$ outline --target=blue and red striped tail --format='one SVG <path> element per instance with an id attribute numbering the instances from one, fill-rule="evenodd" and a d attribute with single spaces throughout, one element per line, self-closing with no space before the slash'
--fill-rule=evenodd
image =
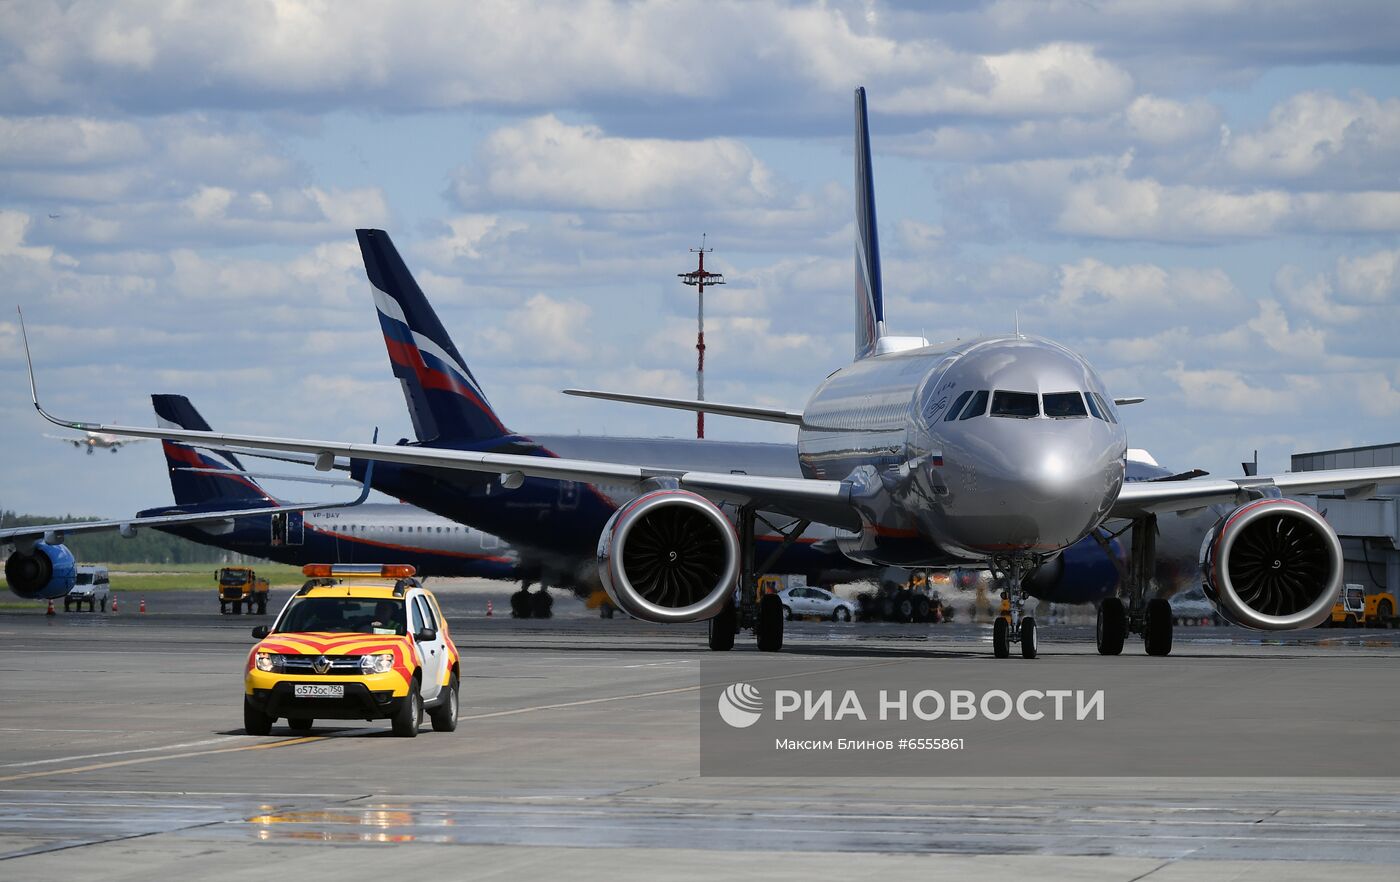
<path id="1" fill-rule="evenodd" d="M 855 304 L 855 322 L 856 360 L 866 357 L 875 352 L 878 340 L 885 334 L 881 272 L 865 89 L 859 86 L 855 91 L 855 183 L 856 205 Z"/>
<path id="2" fill-rule="evenodd" d="M 276 502 L 253 479 L 238 473 L 246 470 L 232 452 L 220 450 L 201 450 L 166 440 L 162 442 L 176 505 L 196 505 L 206 503 L 262 502 L 270 505 Z M 197 431 L 211 431 L 209 425 L 184 395 L 152 394 L 152 400 L 159 426 Z"/>
<path id="3" fill-rule="evenodd" d="M 509 435 L 387 234 L 382 230 L 360 229 L 357 235 L 394 375 L 401 381 L 418 441 L 485 441 Z"/>

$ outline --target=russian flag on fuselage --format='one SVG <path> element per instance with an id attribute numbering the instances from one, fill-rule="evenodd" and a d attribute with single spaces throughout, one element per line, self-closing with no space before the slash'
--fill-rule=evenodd
<path id="1" fill-rule="evenodd" d="M 384 231 L 361 229 L 357 235 L 394 375 L 401 381 L 418 441 L 451 440 L 476 441 L 497 438 L 508 434 L 429 303 Z"/>

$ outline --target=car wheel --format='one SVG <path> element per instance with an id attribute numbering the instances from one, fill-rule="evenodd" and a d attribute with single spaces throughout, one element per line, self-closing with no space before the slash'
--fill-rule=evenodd
<path id="1" fill-rule="evenodd" d="M 420 680 L 416 675 L 410 683 L 409 693 L 401 703 L 399 709 L 392 718 L 392 730 L 394 735 L 400 737 L 416 737 L 421 723 L 423 712 L 422 698 L 420 691 Z"/>
<path id="2" fill-rule="evenodd" d="M 314 724 L 314 720 L 309 718 L 289 718 L 288 723 L 289 727 L 294 730 L 300 732 L 306 732 L 312 729 Z"/>
<path id="3" fill-rule="evenodd" d="M 833 620 L 840 622 L 847 622 L 851 620 L 851 612 L 849 608 L 845 606 L 838 606 L 833 613 Z"/>
<path id="4" fill-rule="evenodd" d="M 457 723 L 459 704 L 459 683 L 457 675 L 453 674 L 449 680 L 447 700 L 428 712 L 433 730 L 440 732 L 453 732 L 457 727 Z"/>
<path id="5" fill-rule="evenodd" d="M 245 731 L 248 735 L 263 736 L 269 735 L 275 718 L 268 716 L 254 706 L 245 698 L 244 711 L 244 725 Z"/>
<path id="6" fill-rule="evenodd" d="M 793 612 L 790 606 L 787 605 L 783 605 L 784 618 L 790 622 L 793 618 Z"/>

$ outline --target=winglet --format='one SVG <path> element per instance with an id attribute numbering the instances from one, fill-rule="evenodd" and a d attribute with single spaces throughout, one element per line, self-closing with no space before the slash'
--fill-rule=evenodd
<path id="1" fill-rule="evenodd" d="M 28 377 L 31 390 L 31 399 L 38 413 L 45 419 L 53 424 L 82 431 L 100 431 L 100 424 L 69 421 L 58 418 L 45 411 L 39 403 L 35 377 L 26 330 L 21 309 L 17 306 L 22 337 L 28 371 Z"/>
<path id="2" fill-rule="evenodd" d="M 855 187 L 856 199 L 855 314 L 856 360 L 866 357 L 875 352 L 878 339 L 885 334 L 879 251 L 865 90 L 863 86 L 855 89 Z"/>

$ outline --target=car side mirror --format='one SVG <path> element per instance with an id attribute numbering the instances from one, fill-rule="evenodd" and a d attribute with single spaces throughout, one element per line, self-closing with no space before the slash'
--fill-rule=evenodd
<path id="1" fill-rule="evenodd" d="M 425 627 L 415 633 L 414 638 L 416 642 L 426 642 L 436 639 L 437 633 L 436 629 Z"/>
<path id="2" fill-rule="evenodd" d="M 270 628 L 266 625 L 260 625 L 252 629 L 251 636 L 257 639 L 263 639 L 270 635 Z"/>

